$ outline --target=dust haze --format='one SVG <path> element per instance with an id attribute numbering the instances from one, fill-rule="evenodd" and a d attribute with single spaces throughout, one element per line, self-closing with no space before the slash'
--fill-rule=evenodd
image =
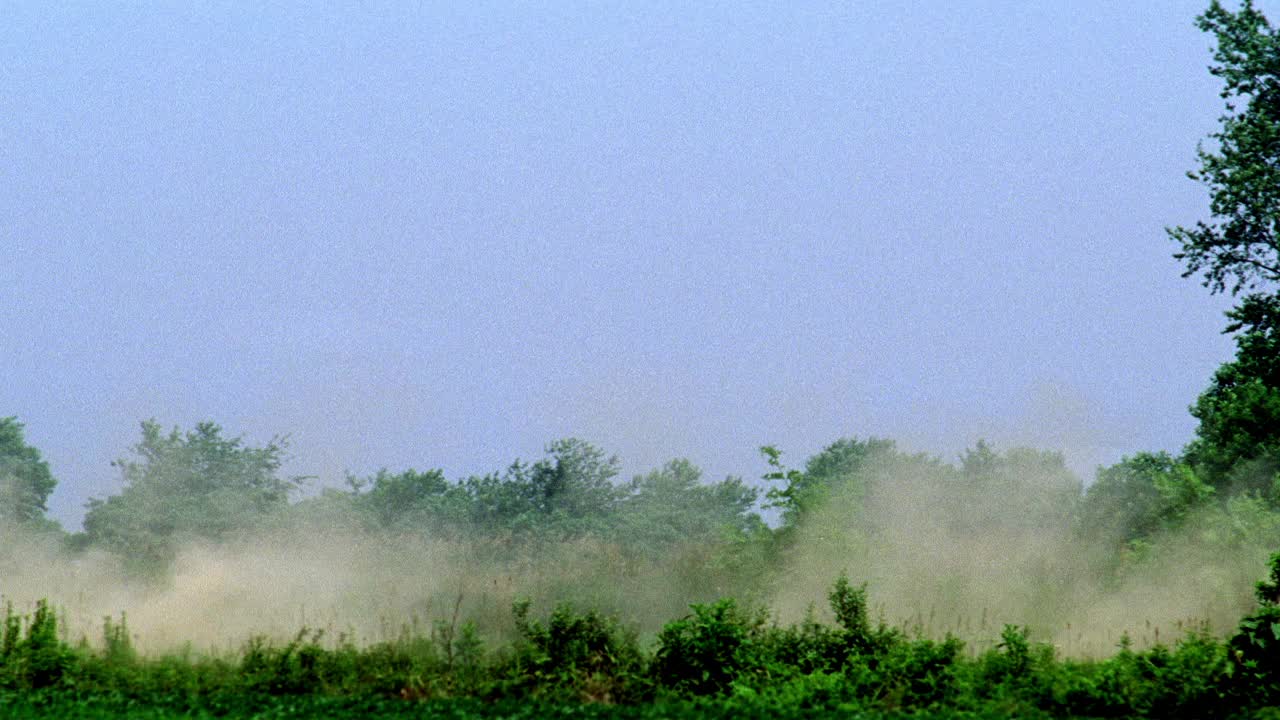
<path id="1" fill-rule="evenodd" d="M 841 573 L 867 585 L 870 600 L 886 623 L 929 637 L 959 636 L 975 651 L 994 646 L 1004 623 L 1029 627 L 1035 640 L 1052 643 L 1065 656 L 1109 657 L 1125 634 L 1136 648 L 1176 641 L 1190 631 L 1228 632 L 1254 605 L 1252 590 L 1271 550 L 1258 539 L 1233 538 L 1231 554 L 1202 536 L 1221 520 L 1209 509 L 1177 530 L 1161 531 L 1142 549 L 1118 548 L 1111 538 L 1086 536 L 1072 520 L 1073 479 L 1058 472 L 1046 478 L 1031 471 L 1020 476 L 1021 488 L 1002 484 L 959 492 L 936 479 L 936 463 L 897 459 L 877 463 L 861 485 L 846 486 L 819 509 L 780 562 L 778 583 L 771 604 L 784 619 L 798 619 L 811 603 L 822 598 L 825 585 Z"/>
<path id="2" fill-rule="evenodd" d="M 1223 524 L 1213 508 L 1134 547 L 1120 549 L 1106 538 L 1083 536 L 1074 520 L 1083 494 L 1081 481 L 1044 452 L 1015 450 L 1002 457 L 1012 463 L 985 485 L 955 481 L 956 466 L 932 458 L 891 453 L 872 455 L 856 472 L 836 484 L 784 540 L 766 548 L 701 542 L 668 545 L 659 553 L 637 553 L 642 538 L 585 536 L 551 543 L 502 534 L 465 541 L 419 532 L 373 532 L 334 516 L 323 522 L 283 521 L 225 542 L 180 542 L 169 572 L 158 578 L 137 578 L 128 571 L 126 557 L 99 549 L 70 551 L 51 535 L 0 527 L 0 596 L 22 612 L 44 597 L 58 609 L 70 639 L 96 642 L 104 618 L 125 616 L 136 644 L 148 653 L 186 648 L 233 652 L 252 636 L 289 639 L 303 629 L 320 630 L 332 642 L 375 643 L 470 620 L 494 644 L 510 639 L 512 602 L 529 597 L 538 613 L 564 602 L 615 614 L 646 638 L 688 611 L 688 604 L 728 596 L 769 609 L 777 623 L 795 622 L 811 612 L 824 616 L 826 591 L 841 573 L 866 586 L 880 620 L 915 635 L 961 637 L 974 653 L 994 645 L 1004 624 L 1026 625 L 1036 640 L 1052 643 L 1065 656 L 1104 656 L 1114 651 L 1123 633 L 1137 646 L 1173 642 L 1192 629 L 1224 634 L 1252 607 L 1251 590 L 1270 550 L 1246 531 L 1223 553 L 1221 539 L 1204 536 Z"/>

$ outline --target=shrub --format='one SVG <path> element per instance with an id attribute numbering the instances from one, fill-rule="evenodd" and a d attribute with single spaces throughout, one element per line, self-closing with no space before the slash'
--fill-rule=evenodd
<path id="1" fill-rule="evenodd" d="M 13 613 L 12 606 L 6 606 L 3 627 L 3 635 L 0 639 L 0 684 L 23 689 L 36 689 L 53 687 L 63 682 L 77 663 L 75 653 L 59 637 L 56 616 L 45 600 L 37 602 L 34 614 L 27 620 L 25 637 L 22 632 L 23 618 Z"/>
<path id="2" fill-rule="evenodd" d="M 1280 703 L 1280 552 L 1270 557 L 1268 578 L 1256 584 L 1255 594 L 1261 607 L 1241 620 L 1237 631 L 1228 642 L 1229 656 L 1232 663 L 1231 693 L 1252 704 L 1273 705 Z"/>
<path id="3" fill-rule="evenodd" d="M 711 604 L 693 604 L 691 615 L 667 624 L 660 633 L 653 668 L 655 678 L 663 686 L 684 693 L 707 695 L 722 693 L 742 674 L 759 668 L 762 659 L 753 643 L 761 635 L 765 620 L 764 613 L 743 613 L 733 599 L 726 598 Z"/>
<path id="4" fill-rule="evenodd" d="M 273 646 L 263 637 L 252 638 L 246 645 L 240 667 L 240 671 L 245 687 L 250 691 L 276 695 L 286 694 L 293 695 L 321 690 L 324 686 L 322 670 L 322 663 L 327 653 L 319 644 L 321 633 L 304 629 L 289 643 L 281 647 Z"/>
<path id="5" fill-rule="evenodd" d="M 634 633 L 622 628 L 616 620 L 593 611 L 579 614 L 568 604 L 557 606 L 545 623 L 529 619 L 530 602 L 519 601 L 512 607 L 519 636 L 507 672 L 507 688 L 535 695 L 549 695 L 554 698 L 606 702 L 616 702 L 633 698 L 643 691 L 642 675 L 643 661 Z"/>

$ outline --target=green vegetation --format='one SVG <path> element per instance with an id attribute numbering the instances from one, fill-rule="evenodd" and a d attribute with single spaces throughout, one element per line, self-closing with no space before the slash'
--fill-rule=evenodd
<path id="1" fill-rule="evenodd" d="M 49 523 L 44 517 L 47 499 L 57 485 L 47 465 L 41 458 L 39 451 L 25 442 L 22 424 L 11 418 L 0 418 L 0 523 L 11 522 L 29 526 L 35 523 Z"/>
<path id="2" fill-rule="evenodd" d="M 123 490 L 89 505 L 82 533 L 67 534 L 44 515 L 56 481 L 15 418 L 0 419 L 0 692 L 3 717 L 805 717 L 1280 717 L 1280 418 L 1280 36 L 1248 1 L 1235 13 L 1214 2 L 1198 23 L 1218 40 L 1213 73 L 1223 79 L 1227 111 L 1194 173 L 1211 191 L 1211 221 L 1168 230 L 1190 275 L 1200 274 L 1211 293 L 1243 294 L 1227 317 L 1238 348 L 1190 409 L 1200 425 L 1182 453 L 1141 452 L 1101 469 L 1086 488 L 1057 452 L 976 444 L 954 462 L 901 451 L 891 439 L 842 438 L 794 468 L 777 447 L 764 446 L 766 495 L 734 476 L 709 484 L 691 461 L 681 458 L 622 483 L 617 459 L 579 438 L 552 442 L 541 459 L 514 462 L 504 470 L 450 481 L 441 470 L 380 471 L 303 500 L 294 496 L 303 479 L 282 477 L 283 437 L 256 448 L 206 422 L 187 432 L 146 421 L 132 457 L 118 461 Z M 775 527 L 762 520 L 760 510 L 777 511 Z"/>
<path id="3" fill-rule="evenodd" d="M 1280 425 L 1280 292 L 1280 35 L 1249 0 L 1236 12 L 1227 11 L 1216 0 L 1198 20 L 1199 26 L 1218 40 L 1211 72 L 1222 80 L 1226 111 L 1210 148 L 1200 147 L 1200 170 L 1189 174 L 1209 188 L 1212 220 L 1168 230 L 1181 249 L 1175 256 L 1186 263 L 1185 277 L 1199 273 L 1212 293 L 1244 294 L 1229 313 L 1228 332 L 1237 333 L 1237 358 L 1216 371 L 1211 385 L 1191 409 L 1200 423 L 1196 439 L 1187 449 L 1187 457 L 1211 484 L 1241 485 L 1269 493 L 1280 464 L 1276 430 Z"/>
<path id="4" fill-rule="evenodd" d="M 166 654 L 148 658 L 132 649 L 125 621 L 105 621 L 99 647 L 62 640 L 54 613 L 42 602 L 28 618 L 6 611 L 0 648 L 0 707 L 14 708 L 7 716 L 233 716 L 298 717 L 357 711 L 393 716 L 523 716 L 532 707 L 551 714 L 628 716 L 675 715 L 702 716 L 926 713 L 940 716 L 1245 717 L 1274 706 L 1280 695 L 1280 616 L 1276 602 L 1280 576 L 1280 556 L 1272 556 L 1270 578 L 1257 586 L 1260 605 L 1225 642 L 1198 631 L 1139 652 L 1124 638 L 1117 654 L 1105 660 L 1060 659 L 1051 647 L 1030 641 L 1025 629 L 1006 625 L 998 647 L 969 655 L 960 640 L 913 637 L 870 620 L 865 590 L 840 577 L 828 593 L 835 626 L 811 619 L 786 627 L 770 621 L 766 612 L 741 608 L 731 599 L 693 607 L 689 615 L 667 623 L 649 648 L 615 619 L 561 605 L 544 620 L 531 619 L 527 601 L 513 608 L 518 637 L 508 645 L 488 648 L 470 627 L 359 647 L 346 640 L 326 644 L 320 632 L 301 631 L 288 643 L 253 637 L 237 652 L 222 655 Z"/>

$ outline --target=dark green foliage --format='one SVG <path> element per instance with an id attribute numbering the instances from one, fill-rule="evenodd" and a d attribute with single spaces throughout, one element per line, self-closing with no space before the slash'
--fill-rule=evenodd
<path id="1" fill-rule="evenodd" d="M 1280 704 L 1280 552 L 1270 557 L 1268 577 L 1256 585 L 1256 595 L 1260 606 L 1255 612 L 1242 619 L 1235 635 L 1230 638 L 1228 645 L 1235 675 L 1233 690 L 1245 696 L 1249 701 L 1270 704 Z"/>
<path id="2" fill-rule="evenodd" d="M 9 520 L 27 524 L 43 520 L 47 501 L 56 484 L 47 463 L 41 459 L 39 451 L 25 442 L 22 424 L 14 417 L 0 418 L 0 525 Z"/>
<path id="3" fill-rule="evenodd" d="M 1269 560 L 1268 577 L 1258 582 L 1255 587 L 1255 595 L 1259 603 L 1264 607 L 1280 605 L 1280 554 L 1273 554 Z"/>
<path id="4" fill-rule="evenodd" d="M 804 470 L 789 469 L 781 463 L 782 452 L 772 445 L 760 448 L 772 470 L 763 477 L 770 482 L 782 482 L 782 486 L 771 489 L 768 494 L 770 506 L 780 508 L 782 512 L 782 524 L 784 529 L 798 526 L 807 515 L 830 497 L 833 492 L 861 493 L 863 480 L 860 473 L 874 459 L 894 456 L 897 452 L 893 441 L 873 437 L 863 441 L 853 438 L 841 438 L 807 461 Z"/>
<path id="5" fill-rule="evenodd" d="M 593 445 L 572 437 L 552 443 L 547 449 L 548 457 L 531 465 L 516 463 L 509 469 L 506 481 L 508 488 L 519 502 L 513 509 L 518 511 L 508 519 L 513 528 L 523 530 L 551 527 L 571 535 L 597 529 L 615 510 L 627 491 L 612 482 L 619 472 L 619 461 Z"/>
<path id="6" fill-rule="evenodd" d="M 883 626 L 873 628 L 870 621 L 865 583 L 855 588 L 851 585 L 846 576 L 841 575 L 834 584 L 828 595 L 830 606 L 840 628 L 840 637 L 848 652 L 858 654 L 866 658 L 874 658 L 889 651 L 900 639 L 895 632 Z"/>
<path id="7" fill-rule="evenodd" d="M 303 630 L 289 643 L 280 647 L 271 646 L 264 638 L 254 638 L 249 642 L 244 651 L 240 669 L 246 689 L 253 692 L 275 695 L 299 694 L 316 691 L 322 687 L 325 680 L 322 663 L 328 654 L 319 644 L 320 634 Z"/>
<path id="8" fill-rule="evenodd" d="M 714 484 L 703 483 L 700 470 L 688 460 L 677 459 L 628 483 L 614 483 L 618 461 L 589 443 L 569 438 L 548 445 L 548 456 L 532 464 L 516 461 L 505 471 L 449 483 L 440 471 L 391 473 L 384 470 L 369 478 L 349 478 L 351 493 L 332 491 L 294 506 L 291 519 L 312 528 L 353 527 L 369 533 L 411 533 L 470 542 L 493 558 L 530 553 L 559 543 L 588 538 L 616 546 L 618 564 L 630 568 L 657 563 L 673 568 L 676 579 L 689 587 L 742 586 L 738 579 L 758 576 L 763 572 L 759 556 L 766 551 L 773 535 L 754 510 L 758 492 L 733 476 Z"/>
<path id="9" fill-rule="evenodd" d="M 102 660 L 111 665 L 128 665 L 136 662 L 138 657 L 129 634 L 126 618 L 122 615 L 119 623 L 114 622 L 110 616 L 104 617 L 103 626 L 103 643 Z"/>
<path id="10" fill-rule="evenodd" d="M 635 634 L 621 628 L 616 621 L 592 610 L 578 615 L 569 604 L 557 606 L 545 623 L 529 619 L 529 602 L 516 603 L 513 611 L 519 637 L 506 673 L 509 679 L 505 691 L 564 699 L 606 702 L 633 699 L 644 692 L 640 680 L 643 664 Z"/>
<path id="11" fill-rule="evenodd" d="M 762 635 L 766 619 L 763 614 L 743 611 L 732 599 L 724 599 L 715 603 L 692 605 L 692 615 L 667 624 L 660 633 L 654 663 L 654 674 L 660 684 L 677 692 L 698 695 L 707 695 L 725 692 L 740 675 L 757 669 L 760 659 L 754 651 L 753 643 Z"/>
<path id="12" fill-rule="evenodd" d="M 527 602 L 513 608 L 518 639 L 508 649 L 486 656 L 468 625 L 438 623 L 431 637 L 410 636 L 360 649 L 344 639 L 328 646 L 320 633 L 303 631 L 287 644 L 251 639 L 237 659 L 176 656 L 145 658 L 133 650 L 124 622 L 105 621 L 102 648 L 72 647 L 60 638 L 55 614 L 42 602 L 28 619 L 7 612 L 0 637 L 0 715 L 7 717 L 82 716 L 197 717 L 341 717 L 342 713 L 466 717 L 484 707 L 506 707 L 509 716 L 736 717 L 900 716 L 1201 718 L 1259 716 L 1278 699 L 1275 604 L 1280 591 L 1280 552 L 1272 558 L 1268 578 L 1257 586 L 1262 609 L 1243 620 L 1238 634 L 1224 643 L 1199 630 L 1174 644 L 1135 652 L 1126 639 L 1113 657 L 1102 661 L 1062 661 L 1048 647 L 1031 643 L 1025 629 L 1006 625 L 997 647 L 973 659 L 958 640 L 911 639 L 867 622 L 865 590 L 839 578 L 828 595 L 838 625 L 829 627 L 810 617 L 796 627 L 769 626 L 765 612 L 745 612 L 731 599 L 692 607 L 691 614 L 666 626 L 651 657 L 613 619 L 561 605 L 544 620 L 531 619 Z"/>
<path id="13" fill-rule="evenodd" d="M 1151 536 L 1160 531 L 1179 526 L 1188 514 L 1212 497 L 1214 489 L 1202 481 L 1189 465 L 1162 453 L 1140 453 L 1109 467 L 1099 469 L 1096 479 L 1087 490 L 1081 508 L 1079 530 L 1087 536 L 1121 546 L 1135 540 Z"/>
<path id="14" fill-rule="evenodd" d="M 987 682 L 993 686 L 1023 683 L 1031 677 L 1033 668 L 1032 648 L 1027 636 L 1027 629 L 1006 624 L 1001 633 L 1001 640 L 995 650 L 984 655 L 982 662 L 982 675 Z"/>
<path id="15" fill-rule="evenodd" d="M 1200 421 L 1195 440 L 1187 447 L 1186 458 L 1213 484 L 1269 492 L 1280 465 L 1280 358 L 1277 329 L 1280 325 L 1280 185 L 1280 35 L 1250 0 L 1233 13 L 1215 0 L 1198 20 L 1199 27 L 1217 40 L 1211 72 L 1222 80 L 1226 109 L 1209 147 L 1198 148 L 1200 168 L 1189 176 L 1202 182 L 1210 192 L 1212 219 L 1189 228 L 1176 226 L 1167 232 L 1181 247 L 1175 257 L 1186 262 L 1185 276 L 1200 274 L 1211 293 L 1245 294 L 1229 314 L 1228 332 L 1237 333 L 1237 358 L 1216 371 L 1211 384 L 1192 407 L 1192 414 Z"/>
<path id="16" fill-rule="evenodd" d="M 1141 652 L 1132 650 L 1127 638 L 1122 639 L 1121 647 L 1113 657 L 1101 662 L 1063 662 L 1041 672 L 1046 676 L 1041 705 L 1061 715 L 1096 717 L 1204 718 L 1250 715 L 1224 694 L 1231 681 L 1225 645 L 1203 633 L 1192 632 L 1170 649 L 1162 644 Z"/>
<path id="17" fill-rule="evenodd" d="M 1060 702 L 1056 685 L 1062 669 L 1056 661 L 1052 647 L 1031 643 L 1026 628 L 1006 624 L 1001 633 L 1001 641 L 997 646 L 979 657 L 973 670 L 974 692 L 978 698 L 1013 710 L 1052 709 Z"/>
<path id="18" fill-rule="evenodd" d="M 1234 360 L 1223 365 L 1216 371 L 1209 387 L 1197 399 L 1190 412 L 1199 420 L 1195 438 L 1186 449 L 1187 460 L 1202 470 L 1212 482 L 1239 490 L 1253 490 L 1271 494 L 1274 477 L 1280 468 L 1280 315 L 1280 298 L 1246 298 L 1242 308 L 1230 314 L 1237 319 L 1247 318 L 1248 328 L 1236 337 L 1237 353 Z M 1232 327 L 1242 329 L 1246 320 L 1238 320 Z M 1244 467 L 1252 461 L 1253 467 Z"/>
<path id="19" fill-rule="evenodd" d="M 799 678 L 810 674 L 843 675 L 845 688 L 841 697 L 848 698 L 860 693 L 877 692 L 895 681 L 886 679 L 901 656 L 894 653 L 907 647 L 899 633 L 882 626 L 873 629 L 869 620 L 865 586 L 853 587 L 846 577 L 840 576 L 828 594 L 828 599 L 838 627 L 831 627 L 816 621 L 811 611 L 802 623 L 787 627 L 764 627 L 752 635 L 752 653 L 760 667 L 753 679 L 762 690 L 784 678 Z M 792 686 L 790 692 L 815 690 L 804 683 Z M 828 699 L 833 699 L 827 688 L 818 692 Z"/>
<path id="20" fill-rule="evenodd" d="M 1202 274 L 1205 285 L 1215 292 L 1247 290 L 1275 284 L 1280 277 L 1280 37 L 1250 0 L 1244 0 L 1240 11 L 1230 12 L 1216 0 L 1198 20 L 1199 28 L 1214 35 L 1217 42 L 1211 73 L 1223 80 L 1222 96 L 1226 101 L 1226 113 L 1220 118 L 1221 129 L 1210 136 L 1216 146 L 1199 150 L 1200 170 L 1191 176 L 1203 182 L 1210 191 L 1212 223 L 1198 222 L 1194 228 L 1173 227 L 1168 233 L 1182 248 L 1175 256 L 1187 264 L 1185 275 Z"/>
<path id="21" fill-rule="evenodd" d="M 899 671 L 918 660 L 930 664 L 925 658 L 935 646 L 928 643 L 917 646 L 921 653 L 894 653 L 907 647 L 896 633 L 885 628 L 871 628 L 868 616 L 865 587 L 853 587 L 845 577 L 839 578 L 827 597 L 840 627 L 831 629 L 811 618 L 797 626 L 782 628 L 768 625 L 765 611 L 743 611 L 735 601 L 727 599 L 711 604 L 694 604 L 691 615 L 669 624 L 660 633 L 652 669 L 661 686 L 691 695 L 718 695 L 733 689 L 760 691 L 784 678 L 799 678 L 812 673 L 844 673 L 847 669 L 862 680 L 851 680 L 845 695 L 858 689 L 860 682 L 871 683 L 880 691 L 887 685 L 903 685 L 898 694 L 933 695 L 933 691 L 925 692 Z M 904 671 L 914 679 L 917 674 L 930 677 L 924 682 L 932 687 L 936 680 L 931 669 Z M 951 657 L 960 646 L 948 643 L 942 654 Z M 806 692 L 813 688 L 792 684 L 790 692 Z M 835 698 L 825 691 L 819 692 L 828 700 Z M 805 702 L 818 702 L 812 696 Z"/>
<path id="22" fill-rule="evenodd" d="M 434 470 L 421 473 L 411 469 L 395 475 L 381 469 L 369 482 L 369 490 L 361 498 L 361 504 L 371 517 L 376 528 L 394 531 L 402 531 L 428 527 L 438 531 L 451 519 L 451 490 L 455 490 L 445 479 L 442 471 Z"/>
<path id="23" fill-rule="evenodd" d="M 878 656 L 861 659 L 865 666 L 852 668 L 848 674 L 861 680 L 859 695 L 875 697 L 878 705 L 889 709 L 902 708 L 930 708 L 955 701 L 963 690 L 958 673 L 962 661 L 963 643 L 956 639 L 949 637 L 941 641 L 922 639 L 907 641 L 895 637 L 893 642 L 884 642 Z"/>
<path id="24" fill-rule="evenodd" d="M 733 538 L 750 536 L 765 527 L 753 510 L 758 492 L 737 478 L 730 477 L 719 483 L 707 485 L 702 482 L 700 469 L 684 458 L 669 461 L 659 470 L 634 478 L 620 507 L 618 535 L 655 556 L 659 556 L 671 546 L 682 543 L 714 543 Z"/>
<path id="25" fill-rule="evenodd" d="M 850 656 L 850 647 L 841 631 L 819 622 L 815 619 L 811 610 L 804 621 L 796 625 L 766 628 L 757 640 L 759 653 L 765 660 L 764 677 L 769 685 L 793 676 L 805 676 L 815 673 L 839 673 Z"/>
<path id="26" fill-rule="evenodd" d="M 59 639 L 57 620 L 53 611 L 45 601 L 40 601 L 31 617 L 24 619 L 14 614 L 11 606 L 6 606 L 3 637 L 0 641 L 0 687 L 31 689 L 49 688 L 61 684 L 74 667 L 76 658 L 71 650 Z M 25 623 L 25 634 L 22 629 Z"/>

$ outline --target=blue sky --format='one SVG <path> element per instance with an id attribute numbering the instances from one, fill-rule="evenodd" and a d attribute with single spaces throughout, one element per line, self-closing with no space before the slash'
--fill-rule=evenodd
<path id="1" fill-rule="evenodd" d="M 1143 449 L 1179 450 L 1195 426 L 1185 409 L 1233 347 L 1219 332 L 1226 302 L 1181 276 L 1163 227 L 1206 217 L 1206 191 L 1184 176 L 1221 110 L 1206 36 L 1193 26 L 1203 2 L 1150 3 L 498 3 L 333 5 L 265 3 L 8 3 L 0 30 L 0 301 L 0 416 L 17 415 L 60 479 L 50 510 L 75 528 L 87 499 L 119 488 L 111 461 L 126 454 L 146 417 L 185 428 L 207 418 L 254 444 L 289 433 L 292 471 L 335 485 L 347 471 L 441 467 L 452 477 L 498 469 L 560 437 L 581 436 L 619 455 L 629 475 L 686 455 L 714 478 L 762 473 L 757 446 L 773 442 L 795 463 L 841 436 L 881 436 L 949 459 L 978 440 L 1061 449 L 1080 473 Z"/>

